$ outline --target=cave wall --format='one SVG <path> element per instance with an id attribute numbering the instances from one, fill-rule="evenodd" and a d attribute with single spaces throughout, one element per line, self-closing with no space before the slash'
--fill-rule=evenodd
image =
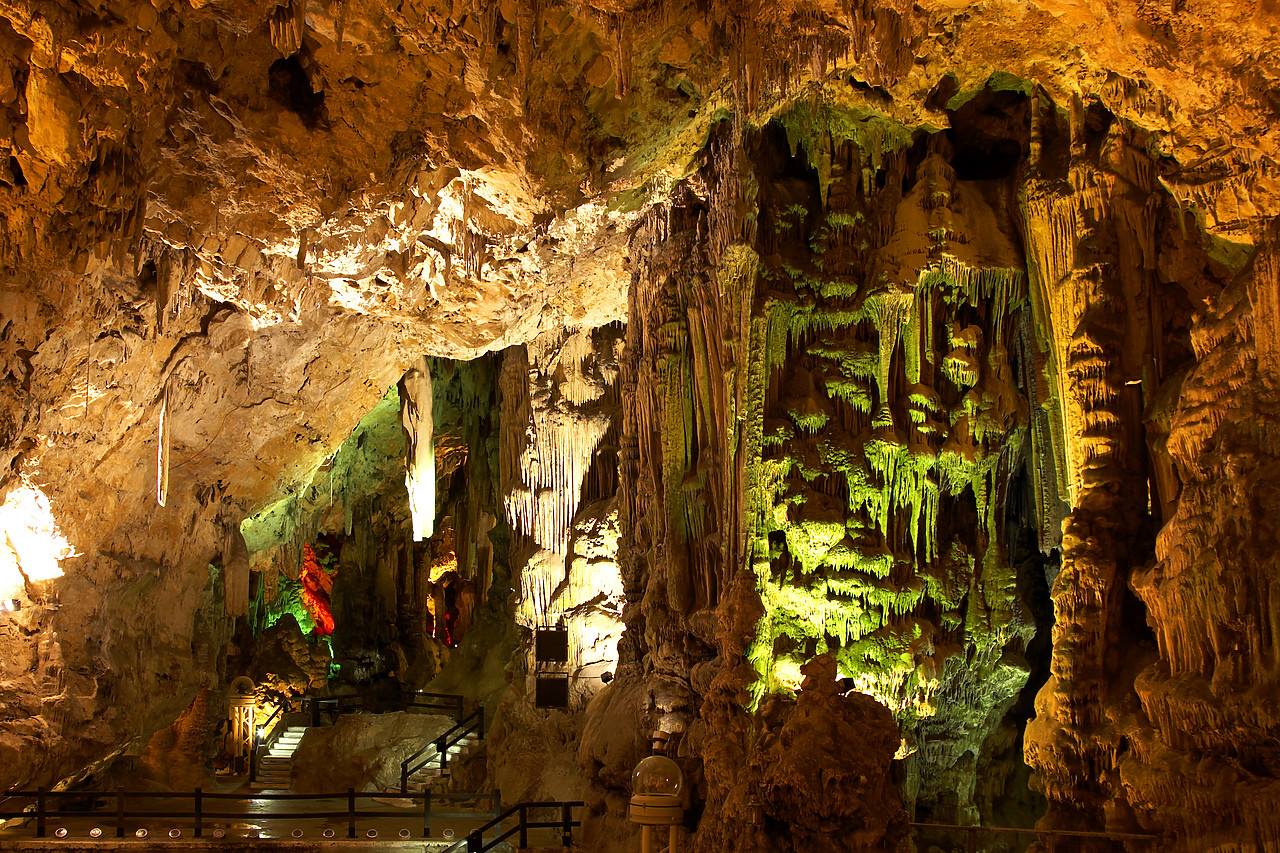
<path id="1" fill-rule="evenodd" d="M 504 354 L 502 378 L 502 430 L 500 456 L 501 504 L 511 526 L 512 606 L 520 643 L 506 666 L 510 686 L 501 699 L 490 737 L 488 777 L 509 801 L 582 798 L 585 786 L 575 761 L 589 716 L 588 705 L 617 671 L 625 596 L 618 564 L 619 543 L 617 445 L 623 406 L 619 377 L 625 332 L 618 323 L 592 329 L 552 330 Z M 567 659 L 562 662 L 538 661 L 535 642 L 537 631 L 554 627 L 565 630 Z M 563 680 L 567 697 L 562 707 L 538 702 L 539 679 Z"/>
<path id="2" fill-rule="evenodd" d="M 920 132 L 816 98 L 744 132 L 726 122 L 707 147 L 701 168 L 638 231 L 623 395 L 637 403 L 623 424 L 623 566 L 629 597 L 626 678 L 613 701 L 634 702 L 651 723 L 677 733 L 677 753 L 696 782 L 695 844 L 724 844 L 725 828 L 764 803 L 766 824 L 803 838 L 808 815 L 770 810 L 747 745 L 770 729 L 775 694 L 799 690 L 807 662 L 831 654 L 841 676 L 894 711 L 902 797 L 917 819 L 960 824 L 1034 821 L 1047 805 L 1044 825 L 1176 832 L 1187 850 L 1222 836 L 1264 850 L 1272 831 L 1251 804 L 1273 785 L 1265 726 L 1228 748 L 1229 736 L 1262 722 L 1225 684 L 1248 685 L 1265 708 L 1254 660 L 1267 661 L 1272 614 L 1243 567 L 1220 628 L 1206 621 L 1187 635 L 1168 607 L 1204 600 L 1193 579 L 1224 568 L 1187 569 L 1199 543 L 1230 535 L 1202 507 L 1233 505 L 1182 485 L 1217 476 L 1190 462 L 1225 416 L 1207 407 L 1236 389 L 1268 387 L 1252 377 L 1245 310 L 1271 310 L 1272 263 L 1265 242 L 1243 274 L 1239 244 L 1208 234 L 1160 178 L 1145 135 L 1094 104 L 1055 104 L 1043 90 L 994 78 L 984 90 L 950 99 L 952 133 Z M 602 743 L 581 756 L 603 793 L 594 805 L 604 823 L 620 814 Z M 1237 779 L 1250 794 L 1218 815 L 1200 817 L 1210 777 Z M 1239 770 L 1177 775 L 1213 749 L 1240 758 Z M 1190 735 L 1191 719 L 1213 720 L 1220 736 Z M 1265 418 L 1251 418 L 1250 448 L 1265 444 Z M 1038 631 L 1039 661 L 1026 659 Z M 893 838 L 891 821 L 875 837 Z"/>
<path id="3" fill-rule="evenodd" d="M 230 533 L 241 519 L 301 490 L 357 422 L 422 354 L 458 359 L 628 320 L 617 510 L 623 621 L 616 677 L 583 720 L 581 759 L 595 811 L 620 823 L 620 797 L 647 728 L 670 725 L 707 812 L 705 842 L 757 805 L 777 822 L 789 799 L 732 786 L 739 768 L 767 769 L 750 732 L 780 732 L 808 710 L 771 696 L 824 647 L 846 666 L 856 643 L 917 764 L 932 750 L 958 795 L 917 767 L 898 780 L 916 811 L 985 816 L 1038 666 L 1032 644 L 1054 641 L 1025 751 L 1054 823 L 1181 828 L 1187 844 L 1267 845 L 1275 615 L 1266 521 L 1275 300 L 1271 221 L 1280 209 L 1274 3 L 1082 4 L 1043 0 L 957 9 L 946 3 L 637 3 L 101 2 L 0 2 L 0 499 L 55 544 L 57 567 L 39 578 L 17 546 L 1 565 L 23 610 L 4 616 L 0 785 L 59 781 L 120 750 L 136 750 L 224 673 L 231 620 L 247 609 L 247 557 Z M 865 470 L 879 489 L 850 489 L 862 463 L 822 458 L 822 436 L 858 429 L 903 457 Z M 607 508 L 557 495 L 545 541 L 612 536 Z M 999 733 L 970 744 L 927 713 L 934 679 L 957 715 Z M 836 565 L 873 542 L 888 574 Z M 939 478 L 953 437 L 974 457 Z M 1053 581 L 1051 614 L 1026 578 Z M 827 600 L 835 570 L 857 593 Z M 531 491 L 512 520 L 543 517 Z M 946 667 L 972 648 L 978 669 Z"/>
<path id="4" fill-rule="evenodd" d="M 236 662 L 258 680 L 268 677 L 268 666 L 289 667 L 277 654 L 264 657 L 263 638 L 288 615 L 312 649 L 301 667 L 306 677 L 275 674 L 283 687 L 308 691 L 363 684 L 393 677 L 404 687 L 423 687 L 439 673 L 482 613 L 495 579 L 495 549 L 506 528 L 495 515 L 499 434 L 497 401 L 498 357 L 488 356 L 465 363 L 425 358 L 411 368 L 358 423 L 341 446 L 318 466 L 303 489 L 242 522 L 253 580 L 245 646 Z M 426 503 L 415 510 L 407 482 L 417 479 Z M 320 604 L 309 598 L 312 577 L 321 580 Z M 499 556 L 497 572 L 506 577 L 505 553 Z M 433 378 L 422 388 L 413 385 L 424 374 Z M 414 447 L 429 444 L 432 453 L 423 456 Z M 421 410 L 430 414 L 423 422 L 411 413 Z M 427 518 L 423 524 L 412 518 L 417 510 Z"/>
<path id="5" fill-rule="evenodd" d="M 1155 558 L 1134 569 L 1131 586 L 1146 606 L 1158 650 L 1133 681 L 1144 720 L 1115 759 L 1116 774 L 1130 804 L 1186 839 L 1185 849 L 1214 844 L 1241 849 L 1270 849 L 1278 843 L 1272 804 L 1278 796 L 1275 697 L 1277 641 L 1276 553 L 1270 507 L 1274 506 L 1274 396 L 1276 385 L 1275 313 L 1277 305 L 1276 225 L 1274 221 L 1260 236 L 1255 254 L 1237 276 L 1208 299 L 1190 332 L 1195 362 L 1175 377 L 1152 417 L 1164 426 L 1156 431 L 1175 466 L 1176 503 L 1155 543 Z"/>

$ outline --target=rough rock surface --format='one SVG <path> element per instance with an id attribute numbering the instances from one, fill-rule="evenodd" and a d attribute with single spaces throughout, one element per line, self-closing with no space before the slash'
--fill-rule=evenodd
<path id="1" fill-rule="evenodd" d="M 401 762 L 453 726 L 453 718 L 410 712 L 345 715 L 332 725 L 308 729 L 293 756 L 293 791 L 299 793 L 330 793 L 344 791 L 350 786 L 360 790 L 399 790 Z"/>
<path id="2" fill-rule="evenodd" d="M 1265 849 L 1276 844 L 1278 626 L 1271 516 L 1279 292 L 1275 217 L 1280 213 L 1280 14 L 1274 2 L 944 3 L 505 2 L 0 0 L 0 516 L 0 599 L 23 609 L 0 617 L 0 787 L 66 781 L 120 752 L 138 752 L 203 690 L 227 689 L 227 650 L 263 573 L 289 578 L 300 559 L 266 557 L 233 535 L 244 518 L 301 494 L 305 532 L 344 530 L 354 517 L 315 497 L 316 476 L 356 425 L 419 358 L 468 359 L 505 349 L 501 380 L 456 384 L 454 405 L 528 415 L 521 441 L 459 426 L 469 449 L 436 507 L 454 539 L 380 546 L 401 524 L 400 506 L 363 507 L 342 564 L 362 581 L 334 594 L 339 618 L 369 626 L 344 656 L 351 670 L 425 683 L 443 661 L 441 624 L 471 616 L 438 581 L 455 564 L 460 585 L 511 569 L 526 602 L 545 589 L 609 647 L 622 606 L 616 681 L 556 743 L 579 748 L 595 812 L 622 827 L 618 802 L 635 737 L 601 738 L 600 714 L 671 729 L 700 803 L 730 802 L 710 758 L 747 748 L 807 661 L 824 652 L 892 711 L 902 732 L 905 801 L 926 816 L 991 821 L 1005 780 L 1022 777 L 1011 744 L 1030 715 L 1023 751 L 1055 824 L 1174 830 L 1182 849 Z M 574 552 L 571 540 L 611 537 L 584 512 L 617 493 L 617 561 Z M 573 558 L 620 571 L 592 604 Z M 758 784 L 772 769 L 745 763 Z"/>
<path id="3" fill-rule="evenodd" d="M 719 774 L 727 794 L 722 801 L 709 803 L 700 825 L 698 842 L 702 849 L 749 850 L 897 851 L 907 835 L 907 819 L 895 790 L 883 784 L 898 743 L 897 728 L 884 706 L 863 693 L 838 694 L 835 659 L 822 655 L 805 664 L 805 681 L 795 702 L 774 697 L 760 710 L 762 724 L 757 738 L 745 755 L 707 755 L 708 774 Z M 830 761 L 826 756 L 843 755 L 846 760 Z"/>

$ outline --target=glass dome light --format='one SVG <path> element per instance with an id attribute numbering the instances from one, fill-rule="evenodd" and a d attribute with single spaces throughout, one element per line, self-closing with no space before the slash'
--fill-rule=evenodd
<path id="1" fill-rule="evenodd" d="M 683 774 L 676 762 L 664 755 L 654 754 L 645 758 L 637 764 L 632 777 L 632 792 L 636 795 L 660 795 L 679 796 L 683 786 Z"/>

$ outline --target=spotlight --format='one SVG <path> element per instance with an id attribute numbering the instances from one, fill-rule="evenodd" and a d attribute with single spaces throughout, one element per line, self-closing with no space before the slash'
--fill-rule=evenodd
<path id="1" fill-rule="evenodd" d="M 225 837 L 225 830 L 221 828 L 215 828 L 212 832 L 212 837 L 216 839 L 221 839 Z"/>
<path id="2" fill-rule="evenodd" d="M 22 602 L 18 599 L 14 598 L 12 599 L 0 599 L 0 612 L 19 612 L 22 608 Z"/>
<path id="3" fill-rule="evenodd" d="M 304 833 L 302 829 L 294 829 L 292 832 L 292 837 L 297 838 L 302 838 Z"/>
<path id="4" fill-rule="evenodd" d="M 323 831 L 323 838 L 330 839 L 334 838 L 335 834 L 334 829 L 328 828 Z"/>
<path id="5" fill-rule="evenodd" d="M 401 829 L 398 834 L 401 839 L 409 839 L 411 835 L 410 830 L 406 829 Z"/>
<path id="6" fill-rule="evenodd" d="M 366 834 L 368 838 L 372 839 L 376 838 L 378 834 L 376 829 L 369 829 Z"/>
<path id="7" fill-rule="evenodd" d="M 68 835 L 68 830 L 64 827 L 60 827 L 55 830 L 54 835 L 59 838 L 64 838 Z"/>
<path id="8" fill-rule="evenodd" d="M 170 838 L 180 838 L 182 834 L 180 829 L 174 828 L 170 829 L 168 834 Z"/>
<path id="9" fill-rule="evenodd" d="M 453 839 L 454 835 L 454 830 L 451 828 L 447 828 L 443 830 L 443 837 L 445 840 L 449 840 Z"/>
<path id="10" fill-rule="evenodd" d="M 145 828 L 140 828 L 135 831 L 135 837 L 140 839 L 144 839 L 148 837 L 148 830 Z"/>
<path id="11" fill-rule="evenodd" d="M 102 830 L 98 827 L 93 827 L 89 833 L 90 837 L 95 838 L 99 838 L 102 834 Z"/>

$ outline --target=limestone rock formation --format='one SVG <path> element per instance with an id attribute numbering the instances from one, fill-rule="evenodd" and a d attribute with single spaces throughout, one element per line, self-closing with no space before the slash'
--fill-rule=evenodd
<path id="1" fill-rule="evenodd" d="M 300 793 L 336 793 L 353 787 L 359 790 L 399 790 L 401 762 L 454 725 L 452 718 L 406 712 L 346 715 L 330 726 L 308 729 L 293 756 L 293 791 Z"/>
<path id="2" fill-rule="evenodd" d="M 506 790 L 586 798 L 599 848 L 627 842 L 626 777 L 653 727 L 667 730 L 689 781 L 692 849 L 791 849 L 839 828 L 849 849 L 891 849 L 904 838 L 896 798 L 915 819 L 1170 832 L 1170 850 L 1275 848 L 1280 610 L 1272 511 L 1280 308 L 1280 13 L 1273 2 L 861 2 L 294 0 L 0 0 L 0 786 L 75 783 L 120 755 L 150 763 L 175 750 L 195 762 L 168 775 L 175 785 L 200 775 L 197 701 L 219 710 L 231 679 L 248 671 L 296 691 L 453 685 L 502 711 L 488 762 Z M 532 706 L 528 631 L 563 619 L 573 636 L 573 702 L 566 713 Z M 837 675 L 884 707 L 829 691 Z M 551 774 L 525 766 L 521 754 L 556 755 Z M 821 773 L 802 757 L 827 750 Z"/>
<path id="3" fill-rule="evenodd" d="M 727 794 L 721 802 L 711 801 L 699 829 L 699 843 L 706 849 L 747 850 L 898 850 L 907 836 L 907 819 L 894 789 L 883 784 L 898 741 L 896 727 L 884 706 L 863 693 L 838 694 L 835 660 L 825 654 L 806 663 L 804 685 L 794 705 L 786 699 L 773 698 L 761 711 L 762 729 L 750 750 L 741 756 L 708 756 L 709 772 L 720 773 L 729 784 Z"/>

